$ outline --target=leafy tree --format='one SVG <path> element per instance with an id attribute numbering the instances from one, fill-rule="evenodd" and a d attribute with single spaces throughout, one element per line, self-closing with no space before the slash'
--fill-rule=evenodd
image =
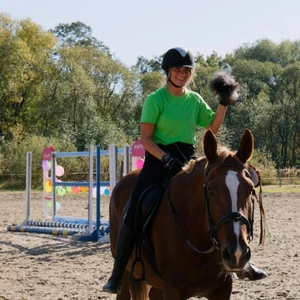
<path id="1" fill-rule="evenodd" d="M 64 47 L 72 47 L 76 46 L 83 47 L 93 47 L 110 55 L 110 51 L 109 47 L 105 46 L 103 42 L 99 41 L 94 37 L 92 35 L 92 31 L 91 27 L 81 22 L 76 21 L 69 24 L 63 24 L 61 23 L 52 30 L 51 31 L 59 40 L 63 48 Z"/>
<path id="2" fill-rule="evenodd" d="M 299 60 L 300 52 L 300 41 L 293 42 L 286 40 L 277 45 L 277 44 L 268 39 L 259 40 L 252 44 L 246 44 L 235 51 L 234 56 L 235 59 L 254 60 L 262 62 L 271 62 L 279 65 L 284 67 L 295 62 Z"/>
<path id="3" fill-rule="evenodd" d="M 135 65 L 135 67 L 140 74 L 146 74 L 152 72 L 162 72 L 161 65 L 163 57 L 163 55 L 159 56 L 154 56 L 154 58 L 150 60 L 142 56 L 138 56 L 137 61 L 137 62 Z"/>
<path id="4" fill-rule="evenodd" d="M 128 141 L 126 136 L 124 133 L 109 117 L 107 118 L 95 117 L 84 123 L 75 133 L 76 148 L 80 151 L 87 149 L 91 144 L 100 144 L 103 149 L 108 149 L 109 144 L 114 144 L 119 147 L 123 147 Z"/>
<path id="5" fill-rule="evenodd" d="M 280 109 L 280 113 L 278 113 L 278 117 L 277 121 L 278 123 L 277 130 L 279 134 L 279 140 L 281 145 L 281 149 L 282 165 L 285 167 L 295 166 L 300 161 L 296 160 L 300 153 L 299 149 L 300 145 L 299 136 L 299 131 L 300 123 L 299 125 L 300 115 L 299 103 L 300 97 L 299 91 L 300 85 L 300 63 L 296 62 L 286 67 L 283 72 L 280 85 L 281 89 L 277 91 L 278 95 L 277 99 Z"/>
<path id="6" fill-rule="evenodd" d="M 82 128 L 87 128 L 92 120 L 96 120 L 98 118 L 111 120 L 122 128 L 126 126 L 123 120 L 127 120 L 137 100 L 136 93 L 136 75 L 128 69 L 117 60 L 113 59 L 106 47 L 98 46 L 94 38 L 91 37 L 91 31 L 89 27 L 82 23 L 77 22 L 70 25 L 66 24 L 56 27 L 53 32 L 63 40 L 62 45 L 55 53 L 55 63 L 52 74 L 53 76 L 51 83 L 45 86 L 45 97 L 42 103 L 48 108 L 43 119 L 47 121 L 47 132 L 52 131 L 51 128 L 55 128 L 55 123 L 59 122 L 62 130 L 69 133 L 74 137 L 79 138 L 79 132 L 82 133 Z M 80 148 L 84 147 L 85 143 L 89 138 L 84 137 L 79 139 L 76 143 Z M 46 105 L 49 99 L 53 100 L 51 108 Z"/>
<path id="7" fill-rule="evenodd" d="M 298 80 L 299 76 L 299 55 L 300 53 L 299 42 L 295 42 L 285 41 L 277 45 L 269 40 L 256 41 L 253 45 L 247 45 L 237 49 L 233 55 L 225 58 L 233 64 L 234 73 L 242 84 L 241 90 L 245 97 L 245 102 L 250 108 L 243 112 L 243 116 L 242 120 L 254 130 L 258 147 L 262 148 L 266 145 L 266 150 L 270 152 L 278 166 L 285 167 L 296 164 L 299 150 L 299 111 L 297 103 L 299 100 L 299 84 Z M 234 125 L 226 123 L 228 126 Z"/>
<path id="8" fill-rule="evenodd" d="M 0 136 L 12 137 L 14 128 L 18 128 L 20 134 L 25 131 L 30 131 L 36 120 L 36 104 L 39 100 L 41 93 L 41 84 L 47 75 L 47 66 L 49 62 L 51 49 L 55 46 L 56 40 L 50 33 L 45 31 L 39 26 L 33 23 L 28 19 L 17 22 L 12 20 L 8 15 L 0 14 L 0 62 L 1 66 L 0 75 Z"/>
<path id="9" fill-rule="evenodd" d="M 143 73 L 140 77 L 140 81 L 141 95 L 144 100 L 145 98 L 145 97 L 159 88 L 163 86 L 164 80 L 163 76 L 160 72 L 154 71 L 156 72 L 151 72 L 144 74 Z"/>

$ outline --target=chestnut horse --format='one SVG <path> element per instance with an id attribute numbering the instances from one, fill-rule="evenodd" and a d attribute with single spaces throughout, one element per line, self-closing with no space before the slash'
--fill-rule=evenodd
<path id="1" fill-rule="evenodd" d="M 144 264 L 145 278 L 144 282 L 129 282 L 130 270 L 136 255 L 134 250 L 123 278 L 122 290 L 116 298 L 120 300 L 135 299 L 148 299 L 181 300 L 196 296 L 205 297 L 210 300 L 227 300 L 231 298 L 232 284 L 232 273 L 241 271 L 250 259 L 251 254 L 249 243 L 253 236 L 254 203 L 256 199 L 259 204 L 261 220 L 260 233 L 260 245 L 264 239 L 264 214 L 261 197 L 257 198 L 255 192 L 255 186 L 259 186 L 259 176 L 253 167 L 247 163 L 253 154 L 254 146 L 253 136 L 250 130 L 245 130 L 236 153 L 224 148 L 218 147 L 216 138 L 210 130 L 205 133 L 203 144 L 205 158 L 199 158 L 190 162 L 184 169 L 169 182 L 168 187 L 157 210 L 149 235 L 149 240 L 154 250 L 155 268 L 150 261 L 145 248 L 141 246 L 141 256 Z M 119 181 L 113 191 L 110 202 L 110 233 L 112 254 L 115 255 L 117 236 L 122 219 L 123 208 L 129 198 L 137 177 L 138 171 L 134 171 Z M 142 265 L 138 264 L 133 272 L 134 277 L 140 277 Z M 130 299 L 129 285 L 131 292 Z"/>

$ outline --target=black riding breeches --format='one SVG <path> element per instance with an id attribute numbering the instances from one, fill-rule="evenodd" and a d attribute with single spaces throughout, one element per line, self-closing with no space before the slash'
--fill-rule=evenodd
<path id="1" fill-rule="evenodd" d="M 146 152 L 144 164 L 139 174 L 134 188 L 131 195 L 130 202 L 127 214 L 124 220 L 126 224 L 130 226 L 134 226 L 135 222 L 135 217 L 137 204 L 141 195 L 145 189 L 157 183 L 163 182 L 173 177 L 173 176 L 177 174 L 173 172 L 166 169 L 161 161 L 152 155 L 150 153 Z M 191 159 L 195 159 L 197 156 L 195 147 L 192 145 L 180 143 L 165 145 L 157 145 L 166 152 L 170 153 L 173 156 L 178 158 L 183 164 L 187 162 Z"/>

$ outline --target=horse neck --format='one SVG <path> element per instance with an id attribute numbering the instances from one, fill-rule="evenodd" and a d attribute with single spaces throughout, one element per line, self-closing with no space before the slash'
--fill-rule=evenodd
<path id="1" fill-rule="evenodd" d="M 195 164 L 193 171 L 187 174 L 185 173 L 178 177 L 171 186 L 171 200 L 174 204 L 175 209 L 179 217 L 182 221 L 187 230 L 191 232 L 196 232 L 196 234 L 200 234 L 205 233 L 205 238 L 207 235 L 203 229 L 206 225 L 205 206 L 203 198 L 204 173 L 205 161 L 200 161 Z"/>

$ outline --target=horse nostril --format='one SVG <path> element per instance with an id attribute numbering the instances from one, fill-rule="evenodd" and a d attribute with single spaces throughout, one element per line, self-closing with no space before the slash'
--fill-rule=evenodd
<path id="1" fill-rule="evenodd" d="M 228 250 L 228 247 L 226 247 L 222 252 L 222 254 L 223 260 L 228 261 L 232 260 L 231 259 L 231 256 Z"/>

